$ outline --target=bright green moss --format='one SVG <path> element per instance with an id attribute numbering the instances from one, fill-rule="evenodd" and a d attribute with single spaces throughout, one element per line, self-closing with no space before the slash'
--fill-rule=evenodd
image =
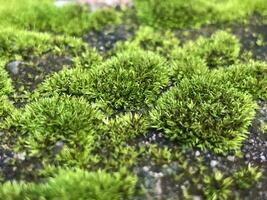
<path id="1" fill-rule="evenodd" d="M 208 24 L 224 23 L 229 22 L 238 22 L 246 19 L 250 16 L 255 12 L 257 12 L 260 14 L 266 14 L 266 10 L 267 8 L 265 0 L 257 0 L 253 1 L 249 0 L 223 0 L 219 1 L 215 0 L 190 0 L 186 1 L 182 0 L 167 0 L 163 1 L 159 0 L 135 0 L 135 5 L 139 19 L 142 23 L 147 24 L 151 26 L 165 28 L 170 28 L 174 29 L 179 28 L 193 28 Z"/>
<path id="2" fill-rule="evenodd" d="M 22 31 L 12 28 L 5 28 L 0 30 L 0 44 L 1 42 L 0 51 L 0 56 L 4 56 L 6 59 L 13 60 L 29 59 L 32 56 L 39 56 L 43 54 L 50 53 L 57 55 L 63 55 L 67 56 L 76 57 L 81 54 L 81 58 L 76 58 L 77 62 L 85 62 L 90 65 L 101 60 L 100 56 L 92 49 L 89 48 L 87 44 L 83 43 L 81 40 L 65 36 L 53 36 L 49 34 L 26 31 Z"/>
<path id="3" fill-rule="evenodd" d="M 111 58 L 102 64 L 90 70 L 83 70 L 79 69 L 67 70 L 56 74 L 45 82 L 39 89 L 40 93 L 47 95 L 51 94 L 55 92 L 60 94 L 65 93 L 69 95 L 82 96 L 91 101 L 95 101 L 101 105 L 116 112 L 127 111 L 135 111 L 146 108 L 152 104 L 156 100 L 157 96 L 168 83 L 168 67 L 163 58 L 153 53 L 138 50 L 136 51 L 127 51 Z"/>
<path id="4" fill-rule="evenodd" d="M 218 153 L 224 153 L 229 150 L 238 150 L 246 136 L 247 129 L 255 114 L 256 105 L 249 96 L 240 92 L 234 88 L 227 85 L 216 80 L 217 77 L 209 75 L 201 76 L 194 76 L 189 79 L 185 79 L 167 92 L 159 99 L 155 108 L 150 114 L 150 120 L 151 126 L 161 131 L 172 140 L 189 147 L 198 147 L 202 149 L 208 149 Z"/>
<path id="5" fill-rule="evenodd" d="M 214 72 L 216 73 L 223 74 L 222 78 L 222 82 L 226 84 L 228 83 L 229 84 L 241 91 L 244 92 L 250 93 L 253 97 L 254 99 L 259 100 L 257 99 L 266 100 L 267 98 L 267 64 L 266 62 L 258 61 L 253 61 L 251 60 L 250 62 L 233 65 L 226 69 L 220 69 Z"/>
<path id="6" fill-rule="evenodd" d="M 11 102 L 8 100 L 7 96 L 0 96 L 0 103 L 1 101 L 0 106 L 0 123 L 8 116 L 13 112 L 14 108 Z"/>
<path id="7" fill-rule="evenodd" d="M 128 200 L 132 199 L 135 191 L 135 186 L 138 179 L 134 176 L 128 174 L 124 171 L 113 173 L 107 173 L 103 171 L 91 172 L 84 171 L 79 169 L 75 170 L 66 170 L 60 169 L 58 173 L 55 176 L 48 179 L 47 182 L 38 184 L 30 183 L 7 182 L 0 187 L 0 200 L 24 200 L 28 199 L 35 200 L 33 199 L 54 200 L 58 199 L 65 200 L 86 200 L 90 199 L 99 200 Z"/>
<path id="8" fill-rule="evenodd" d="M 100 112 L 91 107 L 84 99 L 71 98 L 66 96 L 62 97 L 55 96 L 51 98 L 44 98 L 26 105 L 26 107 L 11 115 L 11 116 L 7 121 L 7 127 L 19 134 L 18 135 L 14 134 L 18 137 L 16 146 L 20 150 L 26 150 L 30 156 L 41 157 L 56 159 L 64 164 L 73 165 L 87 165 L 90 159 L 90 153 L 96 144 L 97 134 L 97 126 L 102 122 L 103 118 Z"/>
<path id="9" fill-rule="evenodd" d="M 93 69 L 93 73 L 94 77 L 92 86 L 95 90 L 96 98 L 101 102 L 116 111 L 130 111 L 143 109 L 152 105 L 161 91 L 168 83 L 168 66 L 163 58 L 153 53 L 137 50 L 133 51 L 130 51 L 118 54 L 116 57 L 113 57 L 98 67 Z"/>
<path id="10" fill-rule="evenodd" d="M 218 31 L 211 36 L 211 38 L 207 38 L 201 37 L 196 40 L 197 41 L 191 42 L 191 41 L 187 43 L 183 46 L 182 50 L 172 51 L 172 59 L 179 60 L 181 56 L 185 56 L 189 55 L 192 56 L 197 57 L 203 60 L 210 69 L 220 67 L 226 67 L 237 62 L 240 51 L 240 44 L 237 38 L 233 35 L 223 31 Z"/>
<path id="11" fill-rule="evenodd" d="M 89 101 L 92 101 L 95 97 L 94 93 L 94 89 L 92 87 L 92 74 L 90 70 L 84 69 L 77 67 L 78 68 L 68 69 L 64 69 L 60 72 L 56 73 L 49 78 L 44 81 L 37 90 L 37 93 L 34 95 L 41 96 L 52 96 L 57 94 L 61 95 L 65 94 L 77 97 L 82 97 Z"/>
<path id="12" fill-rule="evenodd" d="M 197 56 L 193 55 L 182 49 L 177 49 L 176 52 L 177 56 L 171 61 L 171 77 L 174 82 L 179 83 L 182 79 L 187 77 L 189 78 L 193 76 L 194 75 L 200 75 L 204 74 L 209 73 L 209 70 L 207 66 L 205 61 L 201 58 Z"/>
<path id="13" fill-rule="evenodd" d="M 111 9 L 107 9 L 101 10 L 94 12 L 90 12 L 89 8 L 85 6 L 77 5 L 72 4 L 61 7 L 56 7 L 53 0 L 40 0 L 42 1 L 28 0 L 22 1 L 12 0 L 7 2 L 4 0 L 0 0 L 0 25 L 8 26 L 12 26 L 21 29 L 28 30 L 32 30 L 44 32 L 49 32 L 65 34 L 72 35 L 81 35 L 87 31 L 92 30 L 97 30 L 101 29 L 105 25 L 118 23 L 120 21 L 120 17 L 118 13 Z"/>
<path id="14" fill-rule="evenodd" d="M 167 57 L 169 56 L 171 51 L 175 51 L 173 50 L 179 47 L 179 41 L 171 31 L 162 32 L 158 32 L 152 28 L 150 27 L 140 27 L 138 31 L 136 33 L 134 37 L 131 41 L 121 42 L 117 43 L 116 46 L 116 50 L 119 51 L 123 51 L 126 49 L 132 49 L 143 48 L 141 49 L 152 51 L 164 56 Z"/>
<path id="15" fill-rule="evenodd" d="M 6 61 L 2 60 L 0 60 L 0 97 L 4 96 L 5 95 L 10 94 L 13 90 L 11 82 L 11 79 L 9 78 L 7 73 L 4 68 L 5 62 Z M 1 59 L 1 56 L 0 58 Z"/>
<path id="16" fill-rule="evenodd" d="M 116 145 L 120 144 L 120 145 L 140 135 L 145 134 L 147 127 L 144 117 L 138 114 L 126 113 L 128 114 L 123 115 L 119 115 L 113 118 L 105 120 L 103 126 L 102 124 L 101 131 L 103 132 L 102 136 L 106 137 L 108 142 L 112 144 L 112 145 L 116 144 Z"/>

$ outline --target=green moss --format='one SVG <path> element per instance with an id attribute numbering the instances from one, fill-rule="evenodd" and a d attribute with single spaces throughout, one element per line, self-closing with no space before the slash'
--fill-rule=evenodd
<path id="1" fill-rule="evenodd" d="M 162 88 L 168 84 L 168 67 L 163 58 L 153 53 L 139 50 L 137 51 L 127 51 L 111 58 L 102 64 L 90 70 L 83 70 L 79 69 L 69 70 L 56 74 L 50 79 L 45 82 L 40 88 L 40 93 L 52 94 L 54 92 L 77 96 L 83 96 L 90 101 L 95 101 L 110 110 L 117 111 L 137 111 L 148 107 L 155 101 Z"/>
<path id="2" fill-rule="evenodd" d="M 92 49 L 89 48 L 87 44 L 83 43 L 80 39 L 76 39 L 71 37 L 64 36 L 54 36 L 50 34 L 33 32 L 27 31 L 18 30 L 13 28 L 5 28 L 0 30 L 0 41 L 1 45 L 0 50 L 0 55 L 10 60 L 18 60 L 27 59 L 33 56 L 39 56 L 43 54 L 51 52 L 56 55 L 64 55 L 69 56 L 76 57 L 81 54 L 81 58 L 75 60 L 82 62 L 86 62 L 87 64 L 91 64 L 97 62 L 101 60 L 100 56 Z"/>
<path id="3" fill-rule="evenodd" d="M 223 173 L 221 171 L 217 170 L 215 170 L 212 175 L 208 175 L 204 176 L 204 194 L 207 200 L 215 200 L 220 199 L 225 200 L 230 198 L 231 194 L 231 188 L 233 183 L 233 179 L 230 177 L 225 177 Z"/>
<path id="4" fill-rule="evenodd" d="M 231 85 L 239 90 L 243 92 L 246 92 L 252 95 L 254 99 L 259 100 L 257 99 L 266 100 L 267 98 L 267 64 L 266 62 L 249 60 L 251 61 L 246 63 L 242 63 L 231 66 L 229 68 L 225 69 L 220 69 L 216 71 L 215 72 L 215 73 L 224 74 L 221 81 L 227 84 L 227 83 Z"/>
<path id="5" fill-rule="evenodd" d="M 81 35 L 90 30 L 99 30 L 104 26 L 110 24 L 115 24 L 120 21 L 120 17 L 118 13 L 111 9 L 107 9 L 101 10 L 94 12 L 90 12 L 90 9 L 86 6 L 72 4 L 61 7 L 56 7 L 53 0 L 40 0 L 42 1 L 28 0 L 23 1 L 12 0 L 7 2 L 2 0 L 0 2 L 0 25 L 8 26 L 12 26 L 21 29 L 28 30 L 32 30 L 44 32 L 48 32 L 65 34 L 72 35 Z"/>
<path id="6" fill-rule="evenodd" d="M 119 51 L 125 51 L 125 49 L 132 49 L 143 48 L 141 49 L 152 51 L 157 53 L 163 56 L 168 57 L 170 54 L 170 52 L 179 47 L 179 42 L 177 38 L 175 37 L 174 33 L 170 31 L 162 32 L 157 31 L 150 27 L 140 27 L 132 40 L 124 42 L 118 42 L 116 45 L 116 50 Z"/>
<path id="7" fill-rule="evenodd" d="M 94 68 L 94 79 L 92 87 L 95 88 L 96 99 L 98 99 L 109 107 L 116 111 L 139 110 L 151 106 L 156 99 L 162 88 L 164 88 L 168 83 L 168 67 L 163 58 L 153 53 L 136 50 L 134 51 L 130 51 L 118 54 L 117 56 L 110 59 L 97 68 Z"/>
<path id="8" fill-rule="evenodd" d="M 133 194 L 135 191 L 135 186 L 137 181 L 136 177 L 128 174 L 124 171 L 113 173 L 107 173 L 103 171 L 93 172 L 89 172 L 78 169 L 76 170 L 66 170 L 60 169 L 58 173 L 53 177 L 49 178 L 45 183 L 36 184 L 32 183 L 28 183 L 8 182 L 4 184 L 0 187 L 0 200 L 21 200 L 32 199 L 54 200 L 58 199 L 67 200 L 74 200 L 78 199 L 83 200 L 91 199 L 100 200 L 120 200 L 125 199 L 129 200 L 132 199 Z"/>
<path id="9" fill-rule="evenodd" d="M 98 125 L 104 119 L 100 112 L 91 107 L 85 100 L 81 99 L 71 98 L 66 96 L 62 97 L 57 97 L 55 96 L 51 98 L 44 98 L 26 105 L 26 107 L 11 115 L 11 116 L 6 123 L 8 128 L 14 131 L 17 141 L 16 148 L 19 150 L 26 150 L 30 156 L 39 157 L 43 157 L 49 159 L 54 159 L 68 165 L 80 165 L 82 166 L 87 165 L 90 159 L 90 154 L 92 150 L 96 145 Z M 57 144 L 62 143 L 62 146 L 58 149 Z"/>
<path id="10" fill-rule="evenodd" d="M 200 37 L 195 41 L 186 43 L 183 47 L 182 51 L 172 51 L 172 59 L 177 60 L 181 57 L 181 53 L 184 54 L 189 55 L 203 59 L 206 64 L 210 69 L 220 67 L 226 67 L 237 62 L 240 51 L 240 44 L 238 40 L 235 36 L 224 31 L 218 31 L 209 38 Z"/>
<path id="11" fill-rule="evenodd" d="M 7 95 L 13 92 L 12 83 L 11 85 L 11 80 L 8 76 L 8 73 L 5 71 L 4 66 L 6 62 L 3 60 L 0 60 L 0 97 L 5 96 L 3 95 Z M 1 59 L 1 56 L 0 58 Z"/>
<path id="12" fill-rule="evenodd" d="M 195 75 L 200 75 L 209 73 L 209 70 L 207 66 L 205 61 L 202 58 L 189 53 L 180 48 L 176 50 L 176 52 L 177 56 L 173 57 L 170 65 L 171 67 L 171 77 L 173 81 L 174 82 L 178 83 L 184 78 L 189 78 Z"/>
<path id="13" fill-rule="evenodd" d="M 168 0 L 164 1 L 156 0 L 135 0 L 135 5 L 139 19 L 142 23 L 147 24 L 151 26 L 165 28 L 194 28 L 199 27 L 203 25 L 221 23 L 234 22 L 238 22 L 246 19 L 250 16 L 255 12 L 258 12 L 259 14 L 266 15 L 266 10 L 267 8 L 265 0 L 257 0 L 253 1 L 247 0 L 224 0 L 220 1 L 212 0 L 207 1 L 205 0 L 190 0 L 186 1 L 182 0 Z"/>
<path id="14" fill-rule="evenodd" d="M 262 177 L 262 172 L 256 167 L 254 167 L 249 164 L 247 167 L 241 169 L 233 174 L 233 177 L 235 181 L 235 183 L 239 189 L 248 189 L 252 187 L 254 185 L 258 183 L 258 182 Z"/>
<path id="15" fill-rule="evenodd" d="M 10 101 L 9 101 L 7 96 L 0 96 L 0 103 L 1 101 L 0 106 L 0 128 L 1 126 L 1 122 L 13 112 L 14 108 L 14 107 Z"/>
<path id="16" fill-rule="evenodd" d="M 128 141 L 128 142 L 135 138 L 135 137 L 145 133 L 147 128 L 146 124 L 145 119 L 144 117 L 138 114 L 126 113 L 128 114 L 123 115 L 119 115 L 113 118 L 104 120 L 104 123 L 101 128 L 103 133 L 102 135 L 109 139 L 107 141 L 113 145 L 116 144 L 122 144 Z"/>
<path id="17" fill-rule="evenodd" d="M 153 127 L 164 132 L 164 134 L 172 140 L 179 142 L 185 146 L 194 147 L 198 147 L 202 149 L 209 149 L 219 153 L 224 153 L 230 150 L 238 150 L 246 136 L 247 129 L 255 114 L 255 110 L 256 106 L 251 97 L 240 92 L 234 88 L 230 87 L 226 84 L 216 81 L 216 77 L 209 75 L 203 76 L 194 76 L 189 79 L 185 79 L 163 95 L 158 101 L 155 109 L 151 111 L 150 116 L 151 117 L 150 122 Z"/>

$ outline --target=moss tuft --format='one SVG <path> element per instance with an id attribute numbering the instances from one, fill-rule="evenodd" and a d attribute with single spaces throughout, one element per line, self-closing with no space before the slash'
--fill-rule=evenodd
<path id="1" fill-rule="evenodd" d="M 240 44 L 238 40 L 235 36 L 224 31 L 218 31 L 211 36 L 211 38 L 207 38 L 201 37 L 195 41 L 186 43 L 180 51 L 173 52 L 172 59 L 177 60 L 181 57 L 181 53 L 185 55 L 185 56 L 189 55 L 193 57 L 197 57 L 203 60 L 210 69 L 221 67 L 226 67 L 237 62 L 240 51 Z"/>
<path id="2" fill-rule="evenodd" d="M 102 114 L 90 106 L 85 100 L 67 97 L 68 96 L 60 97 L 55 96 L 51 98 L 44 98 L 26 105 L 26 107 L 13 114 L 8 118 L 6 123 L 8 127 L 16 133 L 14 136 L 18 137 L 16 146 L 20 150 L 26 150 L 29 154 L 31 156 L 37 157 L 54 158 L 58 161 L 60 161 L 64 164 L 74 165 L 77 163 L 80 165 L 87 165 L 90 158 L 90 153 L 94 147 L 97 136 L 98 125 L 102 122 L 103 118 Z"/>
<path id="3" fill-rule="evenodd" d="M 116 112 L 132 111 L 136 111 L 144 109 L 153 104 L 163 88 L 168 84 L 168 66 L 163 58 L 153 53 L 139 50 L 135 51 L 130 50 L 119 54 L 104 62 L 103 64 L 89 70 L 76 69 L 63 71 L 55 75 L 44 83 L 39 89 L 40 93 L 44 93 L 48 95 L 56 92 L 60 94 L 64 93 L 75 96 L 83 96 L 90 101 L 95 101 L 104 108 L 111 109 Z"/>
<path id="4" fill-rule="evenodd" d="M 239 90 L 243 92 L 245 92 L 251 94 L 255 100 L 266 100 L 267 98 L 267 64 L 266 62 L 258 61 L 253 61 L 251 60 L 250 62 L 233 65 L 226 69 L 220 69 L 216 71 L 215 72 L 215 73 L 224 74 L 221 81 L 225 83 L 225 84 L 228 83 Z"/>
<path id="5" fill-rule="evenodd" d="M 74 170 L 70 170 L 60 169 L 58 173 L 53 177 L 49 178 L 45 183 L 36 184 L 32 183 L 16 182 L 8 182 L 0 186 L 0 199 L 3 200 L 40 199 L 48 200 L 51 199 L 57 199 L 72 200 L 76 199 L 85 200 L 89 199 L 102 200 L 120 200 L 124 199 L 131 200 L 135 191 L 135 187 L 137 180 L 135 176 L 127 174 L 125 171 L 126 170 L 114 173 L 107 173 L 103 171 L 92 172 L 88 172 L 83 170 L 78 169 Z"/>
<path id="6" fill-rule="evenodd" d="M 189 79 L 184 79 L 177 85 L 167 92 L 158 100 L 156 108 L 150 112 L 151 121 L 150 123 L 153 127 L 164 132 L 171 140 L 177 141 L 185 146 L 194 147 L 198 147 L 202 149 L 208 149 L 218 153 L 224 153 L 230 150 L 238 150 L 246 136 L 247 129 L 251 122 L 255 114 L 255 110 L 256 106 L 251 97 L 240 92 L 234 88 L 227 85 L 216 80 L 216 77 L 209 75 L 203 76 L 194 76 Z"/>
<path id="7" fill-rule="evenodd" d="M 133 49 L 141 48 L 145 50 L 147 50 L 155 52 L 163 56 L 168 57 L 170 56 L 170 52 L 179 47 L 179 42 L 174 33 L 170 31 L 162 32 L 154 30 L 152 27 L 148 27 L 144 26 L 139 28 L 132 40 L 124 42 L 120 42 L 116 44 L 116 50 L 119 51 L 124 51 L 127 49 Z"/>
<path id="8" fill-rule="evenodd" d="M 28 31 L 18 30 L 17 29 L 8 27 L 0 30 L 0 44 L 1 42 L 0 51 L 0 56 L 2 56 L 6 59 L 11 60 L 17 60 L 28 59 L 34 56 L 39 56 L 51 52 L 56 55 L 63 55 L 75 57 L 83 52 L 82 58 L 89 60 L 88 56 L 90 56 L 93 61 L 97 61 L 101 60 L 99 55 L 93 50 L 89 48 L 87 44 L 83 43 L 80 39 L 76 39 L 71 37 L 64 36 L 54 36 L 50 34 L 44 33 L 40 33 Z"/>

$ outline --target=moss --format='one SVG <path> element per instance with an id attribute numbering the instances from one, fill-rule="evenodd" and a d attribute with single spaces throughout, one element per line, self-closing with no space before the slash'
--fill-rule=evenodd
<path id="1" fill-rule="evenodd" d="M 96 89 L 95 92 L 97 100 L 98 99 L 109 107 L 116 111 L 134 111 L 143 109 L 151 106 L 161 91 L 168 83 L 168 66 L 163 58 L 153 53 L 136 50 L 121 53 L 105 62 L 98 68 L 94 68 L 94 78 L 92 87 Z"/>
<path id="2" fill-rule="evenodd" d="M 119 22 L 120 18 L 119 14 L 112 9 L 107 9 L 101 10 L 94 12 L 90 12 L 90 9 L 86 6 L 72 4 L 61 7 L 56 7 L 53 0 L 44 0 L 40 1 L 30 0 L 20 1 L 12 0 L 7 2 L 2 0 L 0 2 L 0 9 L 1 13 L 0 18 L 0 24 L 4 26 L 12 26 L 21 29 L 28 30 L 32 30 L 44 32 L 48 32 L 72 35 L 81 35 L 90 30 L 99 30 L 104 26 L 110 24 L 115 24 Z"/>
<path id="3" fill-rule="evenodd" d="M 221 77 L 221 81 L 227 84 L 227 83 L 231 85 L 241 91 L 244 92 L 251 94 L 255 100 L 266 100 L 267 98 L 267 63 L 262 61 L 255 61 L 251 60 L 246 63 L 242 63 L 231 66 L 229 68 L 225 69 L 219 69 L 214 73 L 225 74 Z"/>
<path id="4" fill-rule="evenodd" d="M 248 166 L 241 169 L 233 174 L 233 177 L 235 181 L 235 183 L 239 189 L 245 189 L 245 190 L 250 188 L 254 185 L 258 183 L 258 182 L 262 177 L 263 174 L 262 173 L 258 168 L 253 166 L 249 164 Z"/>
<path id="5" fill-rule="evenodd" d="M 163 58 L 153 53 L 139 50 L 137 51 L 127 51 L 111 58 L 102 64 L 90 70 L 83 70 L 79 69 L 69 70 L 57 74 L 43 84 L 40 88 L 40 93 L 52 94 L 54 92 L 77 96 L 84 96 L 89 101 L 95 101 L 109 111 L 111 109 L 116 112 L 127 111 L 136 111 L 150 107 L 160 93 L 162 88 L 168 84 L 168 67 Z"/>
<path id="6" fill-rule="evenodd" d="M 3 60 L 0 60 L 0 97 L 5 96 L 3 95 L 7 95 L 13 92 L 12 83 L 11 85 L 11 80 L 8 75 L 6 71 L 4 69 L 5 61 Z M 1 59 L 1 56 L 0 58 Z"/>
<path id="7" fill-rule="evenodd" d="M 151 26 L 163 28 L 170 28 L 174 29 L 179 28 L 195 28 L 199 27 L 203 25 L 234 22 L 238 22 L 246 19 L 250 16 L 255 12 L 258 12 L 259 14 L 266 15 L 266 11 L 267 7 L 264 0 L 257 0 L 253 1 L 247 0 L 224 0 L 219 2 L 215 0 L 205 1 L 207 0 L 191 0 L 187 1 L 179 0 L 168 0 L 164 1 L 156 0 L 135 0 L 135 5 L 139 19 L 142 23 L 147 24 Z"/>
<path id="8" fill-rule="evenodd" d="M 68 96 L 60 97 L 55 96 L 51 98 L 44 98 L 26 105 L 26 107 L 11 115 L 11 117 L 7 120 L 6 125 L 10 130 L 14 130 L 14 133 L 19 133 L 14 135 L 17 139 L 16 148 L 21 151 L 27 151 L 29 155 L 35 157 L 43 157 L 46 159 L 54 159 L 68 165 L 87 165 L 90 159 L 90 153 L 96 144 L 98 126 L 104 118 L 101 113 L 93 108 L 83 99 L 79 99 L 67 97 Z"/>
<path id="9" fill-rule="evenodd" d="M 1 45 L 0 50 L 0 56 L 2 56 L 6 59 L 11 60 L 20 60 L 29 58 L 33 56 L 39 56 L 46 53 L 51 52 L 56 55 L 65 55 L 75 57 L 79 54 L 83 54 L 80 59 L 84 58 L 88 63 L 91 59 L 91 63 L 100 61 L 101 59 L 99 55 L 92 49 L 89 48 L 87 44 L 83 43 L 81 40 L 70 37 L 64 36 L 66 37 L 60 36 L 54 36 L 50 34 L 19 30 L 13 28 L 9 28 L 4 28 L 0 30 L 0 41 Z"/>
<path id="10" fill-rule="evenodd" d="M 4 184 L 0 187 L 0 199 L 5 200 L 9 199 L 10 200 L 42 199 L 47 200 L 55 199 L 70 200 L 78 199 L 83 200 L 89 199 L 102 200 L 113 200 L 132 199 L 133 194 L 135 190 L 135 186 L 137 181 L 136 177 L 128 174 L 124 171 L 113 173 L 107 173 L 103 171 L 93 172 L 88 172 L 80 169 L 74 170 L 70 170 L 60 169 L 58 173 L 53 177 L 49 178 L 45 183 L 36 184 L 32 183 L 28 183 L 8 182 Z"/>
<path id="11" fill-rule="evenodd" d="M 256 106 L 251 97 L 240 92 L 234 88 L 227 85 L 219 81 L 215 81 L 216 77 L 209 75 L 203 76 L 194 76 L 189 79 L 185 79 L 163 95 L 158 101 L 155 109 L 151 111 L 150 116 L 151 117 L 150 122 L 153 127 L 164 132 L 164 134 L 172 140 L 176 141 L 186 146 L 212 150 L 217 153 L 224 153 L 230 150 L 238 150 L 246 136 L 247 129 L 251 122 L 255 114 L 255 110 Z"/>
<path id="12" fill-rule="evenodd" d="M 235 36 L 224 31 L 218 31 L 209 38 L 200 37 L 194 42 L 189 42 L 184 45 L 182 49 L 184 51 L 172 51 L 172 59 L 176 60 L 181 57 L 181 53 L 184 54 L 189 55 L 203 59 L 207 66 L 211 69 L 219 67 L 226 67 L 237 62 L 240 51 L 240 44 L 238 40 Z"/>
<path id="13" fill-rule="evenodd" d="M 130 41 L 122 42 L 118 42 L 116 45 L 116 50 L 119 51 L 125 51 L 125 49 L 133 49 L 140 48 L 154 52 L 155 52 L 163 56 L 168 57 L 169 56 L 171 51 L 175 51 L 173 50 L 179 47 L 179 42 L 174 33 L 170 31 L 162 32 L 154 30 L 153 28 L 144 26 L 144 27 L 141 26 L 135 34 L 135 35 Z"/>
<path id="14" fill-rule="evenodd" d="M 14 111 L 14 107 L 12 103 L 9 101 L 7 96 L 0 96 L 0 103 L 1 101 L 0 106 L 0 128 L 1 126 L 1 122 L 7 117 Z"/>
<path id="15" fill-rule="evenodd" d="M 231 188 L 233 183 L 233 179 L 230 177 L 225 177 L 223 173 L 221 171 L 217 170 L 215 170 L 211 176 L 208 175 L 204 177 L 204 194 L 206 198 L 206 199 L 210 200 L 223 199 L 229 199 L 231 195 Z"/>

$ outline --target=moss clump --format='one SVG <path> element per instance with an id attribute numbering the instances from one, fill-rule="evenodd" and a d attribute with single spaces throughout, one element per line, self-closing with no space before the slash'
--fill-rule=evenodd
<path id="1" fill-rule="evenodd" d="M 93 74 L 94 76 L 92 88 L 95 88 L 95 92 L 96 98 L 111 108 L 116 111 L 139 110 L 151 106 L 161 91 L 161 89 L 167 85 L 169 80 L 168 77 L 168 67 L 163 58 L 153 53 L 139 50 L 127 51 L 116 56 L 108 60 L 100 66 L 93 69 Z"/>
<path id="2" fill-rule="evenodd" d="M 132 49 L 143 48 L 141 49 L 152 51 L 164 56 L 167 57 L 170 55 L 170 52 L 179 47 L 179 41 L 171 31 L 161 32 L 157 31 L 151 27 L 140 27 L 132 40 L 124 42 L 120 42 L 116 44 L 116 50 L 119 51 L 123 51 L 126 49 Z"/>
<path id="3" fill-rule="evenodd" d="M 177 141 L 186 146 L 212 150 L 217 153 L 224 153 L 230 150 L 238 150 L 242 142 L 246 137 L 246 132 L 249 125 L 255 114 L 256 105 L 249 96 L 240 92 L 234 88 L 230 87 L 226 84 L 216 81 L 216 77 L 210 75 L 194 76 L 189 79 L 185 79 L 163 95 L 158 101 L 155 109 L 150 112 L 150 120 L 151 126 L 161 131 L 172 140 Z"/>
<path id="4" fill-rule="evenodd" d="M 224 0 L 220 1 L 212 0 L 207 1 L 205 0 L 190 0 L 186 1 L 182 0 L 168 0 L 164 1 L 158 0 L 135 0 L 135 6 L 137 10 L 137 14 L 141 22 L 155 27 L 170 28 L 174 29 L 177 28 L 194 28 L 199 27 L 203 25 L 210 24 L 233 22 L 233 21 L 238 22 L 246 19 L 255 12 L 257 12 L 260 14 L 266 14 L 266 10 L 267 8 L 265 0 L 257 0 L 253 1 L 247 0 Z"/>
<path id="5" fill-rule="evenodd" d="M 8 60 L 26 60 L 34 56 L 39 56 L 43 54 L 50 53 L 57 55 L 63 55 L 67 56 L 76 57 L 81 54 L 81 57 L 88 62 L 88 60 L 91 60 L 90 64 L 97 62 L 101 60 L 100 56 L 92 49 L 89 48 L 87 44 L 83 43 L 81 40 L 70 37 L 64 36 L 54 36 L 50 34 L 33 32 L 14 29 L 15 28 L 5 28 L 0 30 L 0 41 L 1 45 L 0 50 L 0 56 L 2 56 Z"/>
<path id="6" fill-rule="evenodd" d="M 0 106 L 0 123 L 14 111 L 14 108 L 12 104 L 8 99 L 7 96 L 0 96 L 0 103 L 1 101 Z M 1 128 L 1 123 L 0 126 Z"/>
<path id="7" fill-rule="evenodd" d="M 72 35 L 81 35 L 87 31 L 92 30 L 97 30 L 101 29 L 105 25 L 118 23 L 120 20 L 120 15 L 112 9 L 107 9 L 101 10 L 94 12 L 90 12 L 90 9 L 86 6 L 72 4 L 61 7 L 56 7 L 53 0 L 44 0 L 40 1 L 30 0 L 21 1 L 13 0 L 6 2 L 5 0 L 1 0 L 0 3 L 0 25 L 7 26 L 12 26 L 16 28 L 27 30 L 32 30 L 44 32 L 48 32 Z"/>
<path id="8" fill-rule="evenodd" d="M 20 150 L 26 150 L 30 156 L 39 157 L 44 157 L 50 159 L 55 159 L 62 162 L 63 164 L 74 165 L 86 165 L 90 159 L 90 153 L 96 144 L 95 141 L 97 137 L 97 126 L 102 122 L 103 118 L 100 112 L 91 107 L 85 100 L 81 99 L 66 97 L 68 96 L 60 97 L 55 96 L 51 98 L 44 98 L 26 105 L 26 107 L 12 114 L 6 123 L 8 128 L 18 134 L 13 136 L 18 137 L 16 147 Z"/>
<path id="9" fill-rule="evenodd" d="M 2 96 L 10 94 L 13 90 L 11 82 L 11 80 L 8 76 L 7 72 L 4 70 L 4 66 L 5 62 L 6 61 L 0 60 L 0 97 L 2 97 Z M 1 56 L 0 58 L 1 60 Z"/>
<path id="10" fill-rule="evenodd" d="M 226 84 L 228 83 L 239 90 L 243 92 L 246 92 L 252 95 L 255 100 L 266 100 L 267 98 L 267 64 L 266 62 L 258 61 L 253 61 L 251 60 L 250 62 L 233 65 L 226 69 L 220 69 L 214 72 L 216 73 L 223 74 L 222 79 L 221 81 Z"/>
<path id="11" fill-rule="evenodd" d="M 47 182 L 38 184 L 31 183 L 27 183 L 9 182 L 2 184 L 0 188 L 0 199 L 3 200 L 40 199 L 49 200 L 53 199 L 72 200 L 76 199 L 85 200 L 89 199 L 102 200 L 113 200 L 132 199 L 133 194 L 135 191 L 135 186 L 137 181 L 136 177 L 128 174 L 124 171 L 113 173 L 107 173 L 103 171 L 93 172 L 89 172 L 81 170 L 68 170 L 60 169 L 58 173 L 55 176 L 48 179 Z"/>
<path id="12" fill-rule="evenodd" d="M 43 84 L 40 88 L 40 93 L 50 94 L 54 92 L 77 96 L 84 96 L 87 100 L 96 102 L 114 111 L 135 111 L 146 108 L 152 104 L 156 99 L 162 88 L 168 84 L 168 67 L 163 58 L 153 53 L 139 50 L 135 51 L 127 51 L 111 58 L 102 64 L 90 70 L 75 69 L 62 72 L 56 74 L 50 79 Z"/>
<path id="13" fill-rule="evenodd" d="M 218 31 L 211 36 L 211 38 L 207 38 L 201 37 L 194 42 L 189 42 L 184 45 L 182 51 L 174 51 L 172 57 L 174 60 L 178 60 L 182 55 L 181 54 L 187 55 L 191 55 L 193 57 L 197 57 L 203 59 L 206 64 L 209 68 L 226 67 L 237 62 L 240 51 L 240 44 L 237 38 L 231 34 L 224 31 Z"/>

